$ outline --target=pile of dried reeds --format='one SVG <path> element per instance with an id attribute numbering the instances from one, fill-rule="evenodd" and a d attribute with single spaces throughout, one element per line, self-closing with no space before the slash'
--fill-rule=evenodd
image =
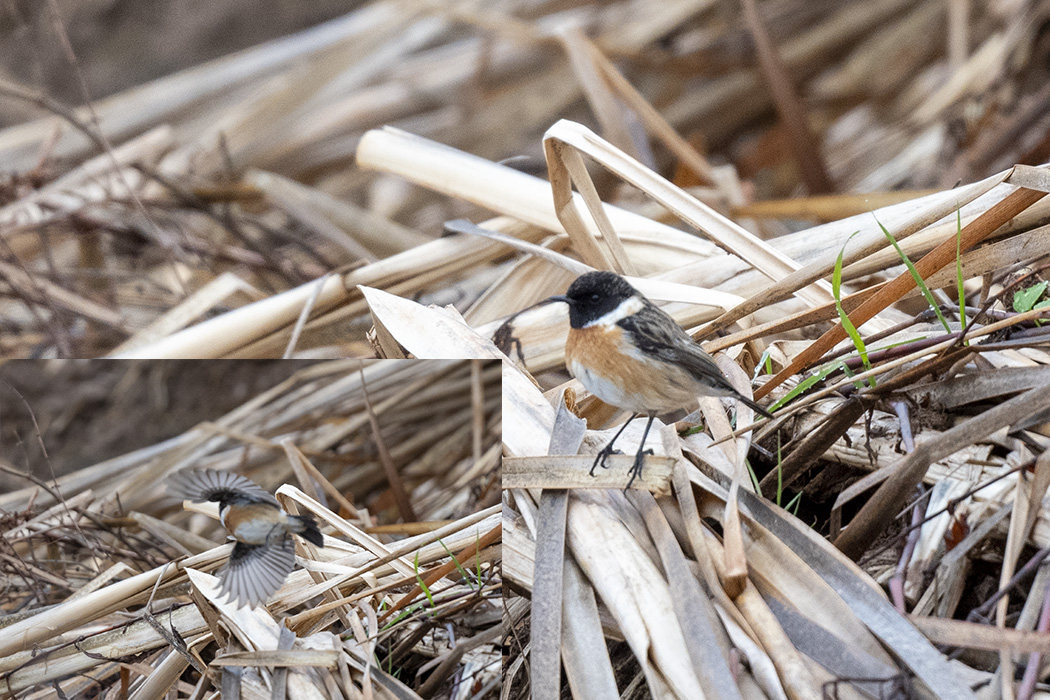
<path id="1" fill-rule="evenodd" d="M 546 141 L 558 218 L 568 234 L 563 245 L 540 250 L 490 290 L 486 300 L 520 298 L 523 279 L 546 279 L 554 289 L 587 267 L 563 254 L 569 251 L 594 268 L 616 268 L 642 276 L 633 281 L 683 323 L 713 351 L 728 350 L 719 365 L 742 392 L 758 377 L 757 398 L 772 396 L 778 418 L 753 425 L 751 410 L 740 409 L 735 433 L 718 399 L 701 400 L 701 431 L 666 429 L 650 447 L 672 459 L 653 459 L 647 489 L 666 497 L 559 489 L 626 484 L 625 468 L 587 477 L 592 458 L 575 456 L 587 436 L 592 455 L 613 433 L 588 434 L 566 408 L 602 427 L 616 414 L 575 383 L 546 374 L 546 398 L 529 376 L 561 367 L 565 328 L 563 305 L 543 306 L 506 322 L 495 335 L 524 367 L 504 373 L 506 411 L 504 485 L 544 491 L 512 491 L 506 536 L 508 580 L 532 594 L 532 608 L 518 604 L 514 624 L 532 631 L 528 684 L 518 657 L 508 680 L 522 693 L 555 698 L 563 661 L 574 697 L 608 697 L 618 680 L 674 697 L 739 697 L 757 684 L 768 697 L 877 696 L 924 691 L 941 698 L 970 698 L 978 685 L 1013 690 L 1015 666 L 1028 669 L 1017 693 L 1030 698 L 1040 672 L 1050 603 L 1043 578 L 1028 579 L 1050 551 L 1047 504 L 1050 377 L 1044 282 L 1021 265 L 1046 256 L 1048 169 L 1018 166 L 986 180 L 765 242 L 658 177 L 583 127 L 563 121 L 548 130 Z M 736 257 L 704 250 L 708 244 L 601 203 L 580 158 L 585 155 L 637 187 Z M 977 546 L 993 546 L 1003 564 L 994 577 L 975 571 Z M 808 521 L 831 539 L 834 547 L 797 518 L 752 494 L 759 491 L 779 505 L 806 503 Z M 969 665 L 947 660 L 934 642 L 970 652 Z M 603 641 L 624 640 L 638 662 L 623 665 L 623 649 L 607 654 Z M 387 131 L 366 139 L 368 147 L 396 145 L 404 137 Z M 974 584 L 1002 587 L 994 597 L 967 595 Z M 1030 586 L 1023 605 L 1010 599 L 1018 581 Z M 640 425 L 631 438 L 617 446 L 629 454 L 637 449 Z M 713 292 L 680 283 L 722 280 Z M 840 280 L 862 277 L 868 285 L 851 292 Z M 870 559 L 889 548 L 895 551 L 892 563 Z M 743 654 L 748 673 L 729 673 Z M 867 556 L 868 574 L 851 563 Z M 880 543 L 888 528 L 902 537 Z M 901 532 L 904 513 L 914 524 Z M 1025 634 L 1039 622 L 1042 635 Z"/>
<path id="2" fill-rule="evenodd" d="M 313 30 L 108 99 L 76 114 L 13 85 L 1 87 L 61 115 L 0 132 L 0 153 L 18 172 L 0 220 L 10 250 L 0 269 L 9 290 L 3 351 L 157 357 L 377 353 L 384 357 L 502 357 L 492 338 L 501 329 L 505 407 L 505 525 L 509 556 L 507 697 L 556 698 L 562 661 L 573 697 L 893 697 L 1032 697 L 1042 672 L 1049 621 L 1046 410 L 1050 405 L 1043 269 L 1050 247 L 1047 161 L 1046 10 L 1042 5 L 898 0 L 741 3 L 651 2 L 404 2 L 384 0 Z M 700 403 L 702 430 L 660 430 L 642 492 L 565 488 L 619 485 L 621 459 L 595 480 L 583 474 L 608 432 L 586 432 L 572 412 L 605 429 L 618 417 L 562 374 L 565 310 L 552 305 L 503 321 L 593 268 L 619 270 L 705 342 L 732 381 L 777 405 L 777 419 L 755 425 L 743 410 L 732 424 L 718 401 Z M 34 167 L 103 151 L 99 129 L 115 147 L 55 177 Z"/>
<path id="3" fill-rule="evenodd" d="M 25 86 L 0 81 L 0 93 L 34 107 L 41 118 L 0 131 L 0 160 L 9 176 L 0 191 L 0 276 L 3 355 L 276 356 L 287 353 L 367 355 L 368 306 L 358 284 L 439 303 L 506 313 L 483 298 L 508 267 L 508 247 L 462 234 L 439 238 L 444 222 L 482 210 L 515 215 L 516 237 L 535 242 L 560 226 L 510 208 L 520 195 L 479 179 L 451 151 L 410 149 L 398 167 L 372 150 L 361 162 L 453 196 L 452 200 L 409 186 L 400 177 L 361 171 L 353 163 L 363 133 L 387 123 L 494 161 L 514 157 L 527 172 L 542 173 L 542 133 L 560 118 L 597 122 L 607 140 L 683 185 L 695 185 L 698 196 L 768 238 L 787 231 L 783 219 L 832 219 L 906 197 L 890 189 L 945 187 L 1046 156 L 1042 15 L 1035 9 L 1014 12 L 1005 1 L 972 9 L 964 2 L 881 0 L 870 2 L 776 0 L 745 14 L 715 2 L 409 2 L 377 0 L 331 22 L 96 101 L 88 108 L 71 109 Z M 862 192 L 862 197 L 769 203 L 804 184 L 811 193 Z M 785 241 L 775 247 L 800 262 L 818 251 Z M 638 208 L 606 178 L 598 183 L 604 195 Z M 652 218 L 664 213 L 638 204 Z"/>
<path id="4" fill-rule="evenodd" d="M 146 698 L 205 695 L 217 688 L 246 697 L 353 698 L 481 697 L 500 685 L 500 537 L 499 488 L 500 426 L 499 363 L 475 361 L 343 361 L 310 365 L 222 417 L 163 442 L 0 497 L 3 520 L 0 557 L 5 583 L 0 601 L 0 695 L 33 698 L 98 695 Z M 286 510 L 314 515 L 326 537 L 323 549 L 299 541 L 296 569 L 265 606 L 237 609 L 220 598 L 214 574 L 230 552 L 213 503 L 189 513 L 166 492 L 165 475 L 189 466 L 236 470 L 276 493 Z"/>

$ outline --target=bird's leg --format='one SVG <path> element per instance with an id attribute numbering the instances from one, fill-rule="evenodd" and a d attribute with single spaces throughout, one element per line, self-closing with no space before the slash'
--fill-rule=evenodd
<path id="1" fill-rule="evenodd" d="M 635 479 L 641 476 L 644 463 L 644 458 L 646 454 L 652 454 L 652 450 L 645 450 L 645 442 L 649 431 L 655 418 L 655 414 L 649 414 L 647 423 L 643 433 L 640 445 L 635 457 L 634 463 L 629 473 L 630 477 L 624 491 L 629 489 Z"/>
<path id="2" fill-rule="evenodd" d="M 623 425 L 608 444 L 597 454 L 589 473 L 590 476 L 594 477 L 594 471 L 600 464 L 602 468 L 606 468 L 605 461 L 607 457 L 613 453 L 613 444 L 626 428 L 628 424 L 641 414 L 635 412 Z"/>

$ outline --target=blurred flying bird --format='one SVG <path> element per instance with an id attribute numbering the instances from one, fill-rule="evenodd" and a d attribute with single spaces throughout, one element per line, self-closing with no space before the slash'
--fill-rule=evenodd
<path id="1" fill-rule="evenodd" d="M 218 501 L 220 520 L 235 543 L 227 565 L 221 573 L 221 593 L 238 607 L 247 604 L 253 607 L 264 602 L 279 589 L 294 566 L 295 557 L 294 534 L 319 547 L 323 547 L 323 537 L 312 517 L 308 515 L 291 515 L 284 511 L 275 497 L 245 477 L 229 472 L 206 469 L 187 469 L 174 473 L 169 479 L 170 490 L 181 499 L 197 502 Z"/>

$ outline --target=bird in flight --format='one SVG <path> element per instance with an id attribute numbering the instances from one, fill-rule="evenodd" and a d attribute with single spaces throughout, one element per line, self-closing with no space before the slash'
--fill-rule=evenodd
<path id="1" fill-rule="evenodd" d="M 227 565 L 220 574 L 222 595 L 239 607 L 246 604 L 253 607 L 264 602 L 279 589 L 294 566 L 295 556 L 294 534 L 319 547 L 323 547 L 323 536 L 311 515 L 292 515 L 284 511 L 274 496 L 247 478 L 231 472 L 194 468 L 179 471 L 169 477 L 168 483 L 172 493 L 182 499 L 197 502 L 218 501 L 220 520 L 235 543 Z"/>

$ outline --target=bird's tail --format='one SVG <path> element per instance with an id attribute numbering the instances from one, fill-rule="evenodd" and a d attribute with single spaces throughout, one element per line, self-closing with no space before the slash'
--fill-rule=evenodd
<path id="1" fill-rule="evenodd" d="M 323 547 L 323 536 L 319 529 L 317 524 L 313 517 L 309 515 L 296 515 L 291 517 L 298 527 L 295 532 L 307 541 L 319 547 Z"/>
<path id="2" fill-rule="evenodd" d="M 735 391 L 732 397 L 748 406 L 761 415 L 767 418 L 773 418 L 773 414 L 753 400 Z"/>

